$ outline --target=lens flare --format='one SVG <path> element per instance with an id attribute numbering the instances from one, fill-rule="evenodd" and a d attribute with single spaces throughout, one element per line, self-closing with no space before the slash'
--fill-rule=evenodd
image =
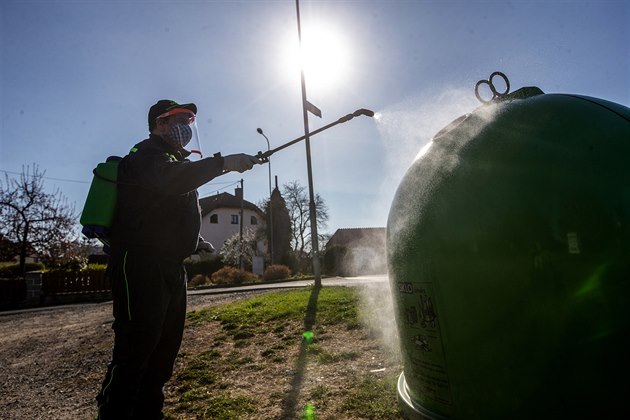
<path id="1" fill-rule="evenodd" d="M 294 32 L 287 34 L 281 66 L 289 78 L 300 74 L 300 70 L 303 69 L 309 88 L 316 90 L 323 90 L 336 86 L 347 77 L 349 70 L 349 65 L 351 54 L 346 38 L 341 31 L 337 30 L 333 25 L 313 24 L 302 27 L 302 43 L 301 50 Z"/>

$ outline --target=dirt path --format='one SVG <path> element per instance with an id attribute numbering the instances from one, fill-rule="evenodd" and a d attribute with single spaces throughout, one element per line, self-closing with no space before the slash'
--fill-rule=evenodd
<path id="1" fill-rule="evenodd" d="M 94 398 L 97 393 L 111 355 L 113 340 L 111 302 L 106 303 L 62 306 L 41 311 L 0 316 L 0 419 L 46 419 L 93 419 L 96 415 Z M 189 296 L 189 310 L 251 297 L 255 292 L 234 294 Z"/>

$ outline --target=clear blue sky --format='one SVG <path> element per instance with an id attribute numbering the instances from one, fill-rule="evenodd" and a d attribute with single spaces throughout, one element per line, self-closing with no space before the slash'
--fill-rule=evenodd
<path id="1" fill-rule="evenodd" d="M 46 172 L 48 189 L 58 188 L 81 211 L 94 166 L 109 155 L 125 155 L 132 145 L 147 137 L 147 110 L 158 98 L 198 104 L 198 121 L 204 154 L 254 153 L 266 149 L 266 142 L 255 130 L 261 126 L 275 147 L 303 134 L 299 72 L 288 67 L 288 45 L 297 43 L 295 1 L 111 1 L 1 0 L 0 5 L 0 171 L 18 172 L 33 162 Z M 307 75 L 308 99 L 323 111 L 323 118 L 310 117 L 312 131 L 360 107 L 380 112 L 381 119 L 357 118 L 312 138 L 314 186 L 329 206 L 330 220 L 326 232 L 333 233 L 337 228 L 385 226 L 392 197 L 406 169 L 429 138 L 454 118 L 479 106 L 472 90 L 476 82 L 498 69 L 508 75 L 513 88 L 538 85 L 544 92 L 585 94 L 630 106 L 630 6 L 628 1 L 306 1 L 300 1 L 304 37 L 312 26 L 325 25 L 334 37 L 330 51 L 341 55 L 333 57 L 322 56 L 320 61 L 338 77 L 316 82 L 316 74 Z M 281 185 L 295 179 L 307 186 L 304 145 L 300 144 L 273 155 L 272 168 Z M 246 200 L 256 203 L 268 195 L 268 167 L 260 166 L 244 174 Z M 221 190 L 233 193 L 233 184 L 242 177 L 231 173 L 199 188 L 202 196 Z"/>

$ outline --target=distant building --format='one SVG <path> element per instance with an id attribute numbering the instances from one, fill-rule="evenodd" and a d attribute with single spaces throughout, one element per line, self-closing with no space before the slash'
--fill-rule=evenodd
<path id="1" fill-rule="evenodd" d="M 325 262 L 327 274 L 333 275 L 348 276 L 371 274 L 382 274 L 387 273 L 386 254 L 386 228 L 349 228 L 337 230 L 326 244 L 326 253 Z"/>
<path id="2" fill-rule="evenodd" d="M 216 253 L 218 253 L 227 239 L 240 232 L 240 222 L 241 201 L 243 205 L 243 230 L 249 229 L 255 232 L 259 229 L 264 228 L 265 222 L 265 218 L 264 214 L 257 206 L 250 202 L 243 199 L 242 188 L 235 188 L 235 196 L 228 193 L 221 193 L 213 196 L 201 198 L 199 201 L 201 209 L 202 220 L 201 225 L 201 236 L 207 241 L 213 244 Z M 261 240 L 258 244 L 258 249 L 261 254 L 266 253 L 266 242 Z"/>

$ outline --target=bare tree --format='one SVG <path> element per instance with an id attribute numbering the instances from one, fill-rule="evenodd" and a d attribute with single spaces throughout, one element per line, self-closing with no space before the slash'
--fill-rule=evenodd
<path id="1" fill-rule="evenodd" d="M 23 274 L 27 253 L 36 252 L 52 258 L 52 251 L 60 248 L 60 244 L 69 242 L 74 234 L 75 220 L 74 208 L 68 204 L 66 199 L 57 188 L 53 193 L 45 193 L 43 178 L 46 172 L 40 172 L 39 167 L 35 164 L 23 168 L 19 179 L 10 178 L 6 173 L 4 183 L 0 182 L 0 233 L 7 239 L 18 245 L 20 269 Z"/>
<path id="2" fill-rule="evenodd" d="M 311 242 L 309 200 L 309 195 L 307 189 L 296 180 L 283 184 L 283 194 L 289 214 L 291 225 L 292 236 L 291 241 L 291 246 L 294 252 L 299 256 L 304 255 L 311 252 Z M 326 223 L 329 217 L 328 212 L 328 208 L 323 199 L 319 194 L 315 194 L 315 205 L 317 217 L 317 226 L 319 231 L 326 227 Z M 318 235 L 321 238 L 325 235 Z"/>

